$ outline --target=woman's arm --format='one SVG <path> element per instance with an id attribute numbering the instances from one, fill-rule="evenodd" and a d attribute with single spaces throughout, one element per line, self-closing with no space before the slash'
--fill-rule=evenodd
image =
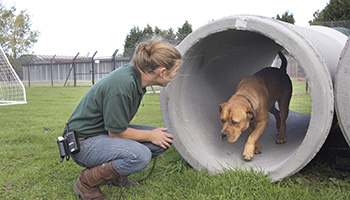
<path id="1" fill-rule="evenodd" d="M 127 128 L 124 132 L 116 133 L 108 131 L 109 136 L 112 137 L 117 137 L 122 138 L 129 139 L 140 142 L 152 142 L 152 143 L 161 147 L 165 149 L 170 147 L 173 142 L 173 135 L 170 134 L 165 132 L 168 129 L 164 128 L 157 128 L 153 130 L 138 130 L 131 128 Z"/>

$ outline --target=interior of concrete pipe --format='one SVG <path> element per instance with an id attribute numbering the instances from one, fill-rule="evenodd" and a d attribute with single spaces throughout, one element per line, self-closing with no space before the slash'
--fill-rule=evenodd
<path id="1" fill-rule="evenodd" d="M 237 165 L 242 165 L 269 173 L 273 182 L 294 174 L 305 166 L 316 154 L 321 147 L 328 134 L 333 115 L 333 97 L 331 80 L 321 56 L 307 41 L 287 25 L 273 20 L 259 17 L 243 16 L 244 26 L 237 28 L 238 19 L 242 21 L 241 17 L 235 17 L 216 22 L 206 26 L 196 31 L 183 41 L 178 47 L 183 56 L 183 64 L 178 71 L 177 76 L 161 93 L 161 107 L 164 124 L 175 136 L 174 145 L 183 158 L 193 167 L 199 170 L 205 169 L 214 174 L 219 172 L 224 168 L 231 168 Z M 310 116 L 290 111 L 287 120 L 287 142 L 283 144 L 275 144 L 277 133 L 274 117 L 270 117 L 270 123 L 260 138 L 262 146 L 262 154 L 256 155 L 252 161 L 245 162 L 242 155 L 244 146 L 249 134 L 246 130 L 235 144 L 221 141 L 219 135 L 221 128 L 219 108 L 220 104 L 227 101 L 234 93 L 237 85 L 244 77 L 252 75 L 261 69 L 270 66 L 277 55 L 278 50 L 286 49 L 297 61 L 308 79 L 312 104 L 312 111 Z"/>
<path id="2" fill-rule="evenodd" d="M 271 65 L 281 47 L 270 39 L 256 33 L 231 30 L 208 37 L 200 43 L 193 47 L 190 52 L 196 52 L 195 55 L 189 54 L 185 56 L 185 65 L 197 66 L 190 68 L 183 67 L 189 70 L 182 70 L 177 73 L 183 80 L 183 86 L 175 93 L 179 94 L 178 108 L 184 117 L 184 121 L 179 122 L 184 129 L 188 130 L 189 134 L 179 136 L 183 142 L 187 142 L 191 151 L 202 155 L 197 156 L 198 162 L 216 166 L 219 170 L 221 165 L 229 164 L 233 161 L 239 162 L 243 161 L 242 152 L 249 133 L 245 132 L 236 143 L 231 143 L 220 141 L 219 134 L 221 129 L 219 107 L 218 105 L 226 101 L 232 96 L 239 81 L 245 77 L 253 74 L 263 68 Z M 271 116 L 269 126 L 259 139 L 263 147 L 263 153 L 255 156 L 251 162 L 244 163 L 251 166 L 258 166 L 264 169 L 270 170 L 284 162 L 295 152 L 301 143 L 306 133 L 308 127 L 310 116 L 296 113 L 291 111 L 288 118 L 287 143 L 279 145 L 274 142 L 278 134 L 275 123 L 274 117 Z M 216 162 L 220 159 L 220 163 Z"/>

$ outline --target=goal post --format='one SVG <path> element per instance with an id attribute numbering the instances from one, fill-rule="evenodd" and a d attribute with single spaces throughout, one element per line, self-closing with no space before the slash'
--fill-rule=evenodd
<path id="1" fill-rule="evenodd" d="M 26 97 L 25 88 L 23 84 L 19 78 L 17 74 L 11 65 L 3 50 L 1 46 L 0 47 L 0 106 L 6 105 L 23 104 L 27 103 L 26 101 Z"/>

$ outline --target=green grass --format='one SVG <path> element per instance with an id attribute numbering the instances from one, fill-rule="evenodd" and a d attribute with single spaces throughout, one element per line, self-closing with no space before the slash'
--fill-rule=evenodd
<path id="1" fill-rule="evenodd" d="M 27 89 L 27 104 L 23 105 L 4 106 L 0 107 L 0 199 L 78 199 L 72 189 L 74 183 L 83 168 L 76 164 L 71 160 L 60 163 L 56 140 L 57 136 L 61 135 L 64 124 L 82 97 L 89 88 L 85 87 L 32 87 Z M 350 193 L 350 178 L 342 172 L 334 170 L 332 166 L 321 164 L 315 161 L 311 163 L 300 172 L 293 176 L 272 184 L 267 176 L 247 169 L 226 170 L 225 173 L 214 176 L 205 171 L 199 172 L 192 168 L 184 161 L 175 148 L 171 147 L 167 152 L 159 156 L 156 168 L 152 176 L 138 188 L 129 189 L 124 191 L 126 199 L 157 199 L 161 200 L 168 199 L 218 199 L 312 199 L 349 199 Z M 159 105 L 159 94 L 146 94 L 140 108 L 132 123 L 156 126 L 163 126 Z M 108 199 L 119 199 L 119 189 L 111 186 L 102 186 L 102 190 Z M 146 176 L 149 168 L 141 172 L 133 175 L 131 179 L 136 180 Z"/>
<path id="2" fill-rule="evenodd" d="M 310 114 L 311 112 L 311 101 L 310 94 L 309 90 L 306 90 L 306 81 L 305 77 L 302 81 L 299 81 L 295 78 L 292 79 L 293 90 L 293 94 L 291 99 L 290 108 L 292 110 L 296 112 L 306 114 Z"/>
<path id="3" fill-rule="evenodd" d="M 66 86 L 64 81 L 54 82 L 49 81 L 45 82 L 46 81 L 35 82 L 31 81 L 30 84 L 28 81 L 24 81 L 23 84 L 26 87 L 59 87 L 63 87 L 65 84 L 65 87 L 74 87 L 74 81 L 70 81 L 72 80 L 66 82 Z M 77 81 L 76 84 L 77 87 L 88 87 L 92 86 L 92 82 L 90 81 Z"/>

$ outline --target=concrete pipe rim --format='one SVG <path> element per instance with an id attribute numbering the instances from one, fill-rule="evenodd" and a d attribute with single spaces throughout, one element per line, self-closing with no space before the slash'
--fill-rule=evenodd
<path id="1" fill-rule="evenodd" d="M 340 57 L 338 66 L 335 77 L 334 92 L 335 90 L 335 107 L 339 125 L 341 129 L 345 139 L 350 147 L 350 129 L 349 116 L 350 110 L 348 104 L 350 97 L 349 88 L 348 84 L 350 81 L 350 69 L 349 71 L 350 63 L 350 37 L 349 37 Z"/>
<path id="2" fill-rule="evenodd" d="M 231 37 L 224 32 L 246 34 L 252 34 L 255 36 L 265 38 L 274 42 L 273 47 L 276 54 L 278 50 L 285 49 L 294 56 L 302 68 L 309 82 L 311 95 L 311 104 L 312 106 L 310 120 L 305 136 L 300 144 L 293 153 L 278 164 L 267 170 L 260 169 L 269 175 L 272 182 L 279 180 L 292 175 L 302 169 L 317 153 L 323 144 L 331 127 L 334 106 L 333 99 L 332 81 L 326 66 L 325 62 L 321 59 L 322 57 L 312 44 L 309 43 L 304 36 L 297 31 L 293 30 L 294 26 L 265 17 L 249 15 L 238 15 L 221 19 L 210 23 L 202 27 L 195 31 L 182 41 L 177 47 L 184 57 L 184 62 L 178 73 L 183 75 L 177 77 L 165 88 L 161 91 L 161 108 L 164 123 L 175 136 L 174 144 L 176 148 L 185 160 L 193 167 L 199 170 L 206 169 L 213 174 L 222 172 L 220 168 L 213 168 L 205 162 L 201 162 L 197 160 L 200 154 L 205 154 L 209 151 L 215 150 L 215 147 L 210 146 L 210 141 L 201 141 L 201 137 L 198 137 L 196 143 L 209 148 L 204 148 L 199 152 L 194 152 L 189 148 L 190 144 L 187 141 L 190 134 L 199 131 L 198 136 L 205 130 L 195 130 L 191 129 L 190 124 L 192 119 L 186 119 L 182 110 L 185 104 L 190 102 L 184 102 L 188 97 L 181 94 L 181 88 L 191 87 L 185 83 L 189 81 L 187 77 L 195 74 L 187 73 L 195 67 L 186 64 L 188 57 L 193 56 L 193 50 L 209 37 L 215 37 L 215 34 L 224 34 L 224 36 Z M 232 164 L 236 163 L 246 165 L 242 160 L 233 160 Z M 259 162 L 257 164 L 255 169 L 259 169 Z M 233 87 L 231 95 L 233 94 L 235 87 Z M 196 119 L 195 123 L 201 120 Z M 225 165 L 218 160 L 218 163 Z M 314 66 L 322 66 L 317 68 Z"/>

